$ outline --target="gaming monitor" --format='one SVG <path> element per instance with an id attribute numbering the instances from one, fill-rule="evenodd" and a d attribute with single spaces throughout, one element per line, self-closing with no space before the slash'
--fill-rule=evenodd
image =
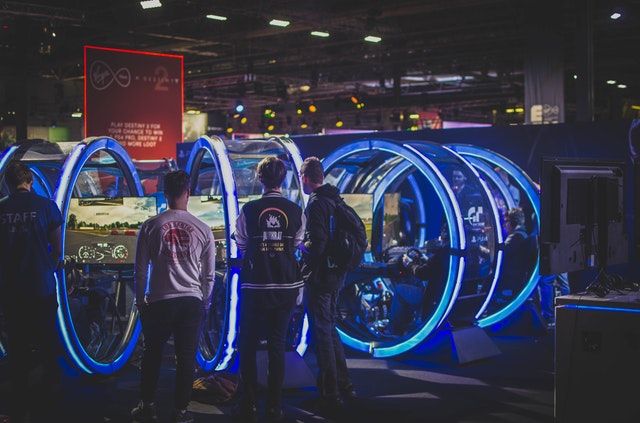
<path id="1" fill-rule="evenodd" d="M 625 205 L 624 192 L 625 163 L 621 161 L 612 161 L 589 159 L 546 158 L 541 159 L 541 225 L 540 232 L 541 258 L 540 266 L 542 274 L 554 274 L 591 268 L 605 268 L 609 265 L 625 263 L 628 259 L 628 237 L 626 231 L 624 217 Z"/>
<path id="2" fill-rule="evenodd" d="M 225 219 L 222 196 L 218 195 L 207 195 L 203 196 L 190 196 L 187 207 L 189 212 L 210 226 L 215 235 L 221 236 L 219 235 L 224 231 L 225 225 Z"/>
<path id="3" fill-rule="evenodd" d="M 365 226 L 367 237 L 369 241 L 366 251 L 371 251 L 371 242 L 370 242 L 372 234 L 373 218 L 373 194 L 341 194 L 341 196 L 345 202 L 347 204 L 353 208 L 362 220 Z"/>
<path id="4" fill-rule="evenodd" d="M 135 251 L 138 231 L 143 222 L 157 214 L 156 197 L 93 197 L 91 198 L 71 198 L 69 203 L 65 235 L 65 255 L 75 259 L 76 263 L 91 264 L 133 264 L 135 259 Z"/>

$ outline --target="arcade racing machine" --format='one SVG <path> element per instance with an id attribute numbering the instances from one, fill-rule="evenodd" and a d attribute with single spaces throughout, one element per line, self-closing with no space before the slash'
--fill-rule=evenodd
<path id="1" fill-rule="evenodd" d="M 146 197 L 130 157 L 118 142 L 108 137 L 93 137 L 76 144 L 69 152 L 62 165 L 54 195 L 54 199 L 63 214 L 63 252 L 68 263 L 58 288 L 59 316 L 62 339 L 73 364 L 87 374 L 111 374 L 123 366 L 132 354 L 140 333 L 140 326 L 137 310 L 134 305 L 133 276 L 133 265 L 138 228 L 148 218 L 158 213 L 155 197 Z"/>
<path id="2" fill-rule="evenodd" d="M 530 236 L 538 236 L 540 224 L 540 205 L 539 188 L 523 170 L 510 160 L 499 154 L 484 148 L 470 145 L 454 144 L 445 146 L 461 155 L 476 168 L 488 185 L 498 208 L 501 218 L 510 208 L 521 207 L 527 218 L 527 230 Z M 515 281 L 506 280 L 499 276 L 494 294 L 484 312 L 477 316 L 479 327 L 488 327 L 505 319 L 521 306 L 532 294 L 538 284 L 540 251 L 537 247 L 529 261 L 530 268 L 526 270 L 524 279 Z M 504 239 L 508 235 L 503 232 Z"/>
<path id="3" fill-rule="evenodd" d="M 369 223 L 371 249 L 360 268 L 348 274 L 339 301 L 340 314 L 338 329 L 346 345 L 377 357 L 388 357 L 407 351 L 422 342 L 445 324 L 460 326 L 471 325 L 492 292 L 495 282 L 497 246 L 501 239 L 493 203 L 475 170 L 460 156 L 439 145 L 425 142 L 401 144 L 384 140 L 361 140 L 341 147 L 324 158 L 326 181 L 335 185 L 345 194 L 366 194 L 371 196 L 372 217 Z M 426 278 L 414 278 L 400 263 L 405 252 L 418 260 L 434 260 L 435 270 Z M 449 176 L 454 170 L 464 173 L 468 183 L 464 198 L 454 191 Z"/>

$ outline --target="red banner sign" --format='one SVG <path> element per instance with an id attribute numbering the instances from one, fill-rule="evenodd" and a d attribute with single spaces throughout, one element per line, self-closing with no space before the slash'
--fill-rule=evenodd
<path id="1" fill-rule="evenodd" d="M 108 136 L 119 142 L 133 159 L 156 159 L 175 157 L 176 144 L 183 141 L 182 127 L 183 111 L 183 56 L 160 54 L 85 46 L 85 136 Z"/>

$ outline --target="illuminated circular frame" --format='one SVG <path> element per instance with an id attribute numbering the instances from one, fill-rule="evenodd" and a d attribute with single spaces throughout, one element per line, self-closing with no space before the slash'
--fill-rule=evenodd
<path id="1" fill-rule="evenodd" d="M 214 369 L 218 371 L 226 369 L 234 355 L 234 344 L 236 336 L 237 318 L 237 306 L 238 302 L 237 289 L 240 269 L 237 264 L 238 250 L 235 241 L 231 236 L 231 230 L 227 229 L 225 234 L 227 261 L 228 265 L 225 276 L 227 283 L 223 331 L 218 349 L 214 357 L 206 358 L 199 347 L 197 354 L 197 363 L 205 371 L 210 371 Z M 186 170 L 190 175 L 192 182 L 198 176 L 193 174 L 194 170 L 199 169 L 200 165 L 207 154 L 211 157 L 218 175 L 223 202 L 224 217 L 226 228 L 234 228 L 239 213 L 238 206 L 236 188 L 230 161 L 225 144 L 220 138 L 204 136 L 195 141 L 187 163 Z"/>
<path id="2" fill-rule="evenodd" d="M 448 144 L 447 147 L 457 152 L 464 157 L 476 158 L 502 168 L 511 177 L 526 195 L 534 210 L 534 214 L 536 219 L 536 227 L 540 228 L 540 203 L 539 192 L 531 178 L 519 167 L 515 163 L 503 156 L 487 149 L 465 144 Z M 533 270 L 527 282 L 517 296 L 503 308 L 489 315 L 483 317 L 478 320 L 478 326 L 484 328 L 499 322 L 506 318 L 519 308 L 531 295 L 537 285 L 539 274 L 539 250 L 538 256 Z"/>
<path id="3" fill-rule="evenodd" d="M 64 347 L 74 365 L 83 372 L 89 374 L 112 374 L 121 368 L 129 359 L 136 345 L 141 329 L 137 308 L 132 304 L 129 320 L 115 357 L 107 363 L 97 361 L 89 355 L 80 341 L 71 316 L 67 295 L 66 282 L 64 275 L 57 274 L 58 318 L 59 327 Z M 110 137 L 91 137 L 83 140 L 72 149 L 62 166 L 54 196 L 54 200 L 61 211 L 63 216 L 62 235 L 62 246 L 64 255 L 66 220 L 69 204 L 76 181 L 83 167 L 93 154 L 102 150 L 109 152 L 122 170 L 124 175 L 132 182 L 137 196 L 143 196 L 143 188 L 129 155 L 119 143 Z"/>
<path id="4" fill-rule="evenodd" d="M 466 248 L 466 240 L 462 223 L 462 217 L 454 194 L 444 176 L 429 158 L 409 144 L 399 144 L 384 140 L 361 140 L 342 146 L 326 156 L 323 160 L 325 174 L 329 172 L 333 166 L 345 158 L 358 153 L 368 151 L 382 151 L 404 158 L 423 174 L 432 185 L 442 205 L 449 230 L 451 251 L 448 275 L 442 298 L 428 320 L 411 336 L 399 341 L 364 341 L 353 337 L 338 328 L 341 339 L 347 346 L 370 354 L 374 357 L 391 357 L 408 351 L 425 340 L 430 335 L 439 328 L 446 318 L 454 303 L 459 291 L 464 271 L 464 255 Z M 423 214 L 421 220 L 427 220 Z M 382 195 L 378 194 L 378 201 Z"/>

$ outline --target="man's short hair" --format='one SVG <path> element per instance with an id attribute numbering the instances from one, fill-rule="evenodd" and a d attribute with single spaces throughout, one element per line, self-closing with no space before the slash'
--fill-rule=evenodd
<path id="1" fill-rule="evenodd" d="M 516 208 L 510 209 L 507 213 L 506 218 L 514 228 L 525 224 L 525 216 L 523 211 L 522 208 L 518 207 Z"/>
<path id="2" fill-rule="evenodd" d="M 286 175 L 286 168 L 284 163 L 277 156 L 267 156 L 260 161 L 257 168 L 258 176 L 259 179 L 266 189 L 279 188 L 282 184 Z"/>
<path id="3" fill-rule="evenodd" d="M 322 184 L 324 180 L 324 171 L 322 163 L 317 157 L 313 156 L 306 158 L 301 166 L 300 170 L 300 174 L 307 176 L 312 183 L 317 184 Z"/>
<path id="4" fill-rule="evenodd" d="M 177 198 L 183 194 L 190 189 L 190 175 L 186 171 L 182 170 L 177 170 L 166 173 L 164 177 L 164 193 L 166 197 Z"/>
<path id="5" fill-rule="evenodd" d="M 22 162 L 16 161 L 10 164 L 5 176 L 5 179 L 10 189 L 15 189 L 20 185 L 24 183 L 29 183 L 33 181 L 33 175 L 29 167 Z"/>

